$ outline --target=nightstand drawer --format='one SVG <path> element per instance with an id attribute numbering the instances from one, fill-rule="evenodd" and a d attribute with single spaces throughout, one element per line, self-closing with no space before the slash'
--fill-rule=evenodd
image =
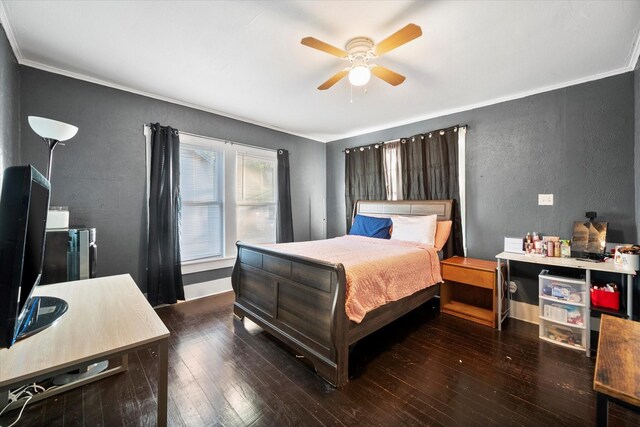
<path id="1" fill-rule="evenodd" d="M 494 290 L 496 277 L 494 271 L 479 270 L 452 265 L 442 264 L 442 274 L 443 280 L 456 282 Z"/>

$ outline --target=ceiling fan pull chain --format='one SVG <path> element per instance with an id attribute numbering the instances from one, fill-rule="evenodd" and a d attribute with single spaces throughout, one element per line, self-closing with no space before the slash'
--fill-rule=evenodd
<path id="1" fill-rule="evenodd" d="M 353 104 L 353 86 L 351 85 L 349 85 L 350 89 L 350 103 Z"/>

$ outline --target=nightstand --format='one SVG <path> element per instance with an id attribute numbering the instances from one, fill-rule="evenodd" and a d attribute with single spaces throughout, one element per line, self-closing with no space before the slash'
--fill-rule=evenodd
<path id="1" fill-rule="evenodd" d="M 496 262 L 455 256 L 441 262 L 442 276 L 444 282 L 441 286 L 440 297 L 441 312 L 449 314 L 487 326 L 494 328 L 498 326 L 497 283 L 497 267 Z M 502 308 L 506 309 L 506 298 L 503 298 Z M 506 277 L 503 265 L 503 271 L 502 278 Z M 501 293 L 506 296 L 506 292 Z"/>

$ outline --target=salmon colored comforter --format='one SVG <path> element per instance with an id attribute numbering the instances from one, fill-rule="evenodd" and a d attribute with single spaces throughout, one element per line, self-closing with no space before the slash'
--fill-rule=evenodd
<path id="1" fill-rule="evenodd" d="M 436 250 L 416 243 L 355 236 L 344 236 L 327 240 L 269 245 L 270 248 L 285 253 L 317 259 L 333 263 L 343 263 L 346 273 L 346 313 L 350 320 L 360 324 L 366 313 L 388 302 L 401 299 L 429 286 L 442 282 L 439 259 Z"/>

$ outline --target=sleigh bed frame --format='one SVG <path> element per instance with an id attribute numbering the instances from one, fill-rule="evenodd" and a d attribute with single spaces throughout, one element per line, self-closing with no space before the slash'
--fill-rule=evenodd
<path id="1" fill-rule="evenodd" d="M 349 348 L 356 342 L 414 309 L 439 294 L 440 285 L 436 284 L 397 301 L 390 302 L 366 314 L 362 322 L 358 324 L 348 319 L 345 310 L 346 285 L 345 270 L 341 263 L 334 264 L 310 258 L 292 255 L 267 248 L 237 242 L 238 254 L 232 275 L 232 284 L 235 295 L 234 313 L 241 319 L 247 317 L 311 362 L 319 376 L 338 388 L 348 382 Z M 357 201 L 353 212 L 373 216 L 394 215 L 438 215 L 438 221 L 452 219 L 452 200 L 431 200 L 427 201 Z M 450 255 L 453 239 L 451 234 L 444 253 Z"/>

